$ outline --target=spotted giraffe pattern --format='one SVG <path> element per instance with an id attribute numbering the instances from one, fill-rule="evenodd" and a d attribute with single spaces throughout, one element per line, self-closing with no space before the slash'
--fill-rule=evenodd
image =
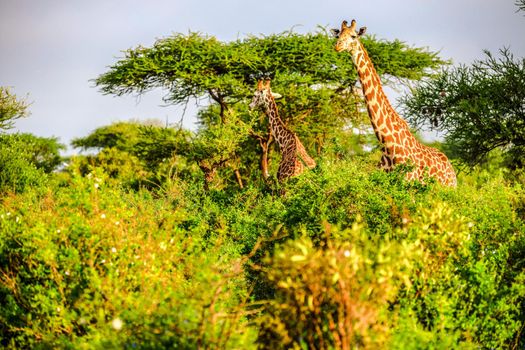
<path id="1" fill-rule="evenodd" d="M 299 139 L 295 133 L 288 129 L 280 117 L 274 97 L 270 87 L 270 80 L 259 80 L 250 108 L 262 107 L 269 119 L 270 128 L 273 135 L 279 146 L 281 157 L 277 176 L 279 181 L 281 182 L 290 177 L 301 174 L 304 170 L 305 166 L 311 169 L 316 166 L 315 160 L 310 157 Z"/>
<path id="2" fill-rule="evenodd" d="M 411 164 L 416 168 L 407 174 L 407 179 L 412 180 L 416 179 L 422 181 L 425 176 L 435 177 L 440 183 L 449 186 L 456 187 L 456 174 L 448 158 L 441 152 L 434 148 L 421 144 L 412 134 L 406 121 L 398 115 L 391 105 L 383 90 L 380 79 L 366 50 L 358 38 L 366 32 L 365 27 L 356 32 L 356 23 L 353 19 L 350 26 L 344 20 L 341 26 L 341 30 L 334 31 L 338 39 L 334 49 L 339 52 L 346 51 L 350 53 L 358 73 L 372 126 L 377 137 L 383 148 L 383 153 L 381 159 L 381 168 L 387 171 L 392 170 L 395 165 L 404 163 Z"/>

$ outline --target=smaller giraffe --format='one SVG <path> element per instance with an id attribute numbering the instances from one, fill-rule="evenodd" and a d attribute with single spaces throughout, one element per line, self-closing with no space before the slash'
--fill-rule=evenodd
<path id="1" fill-rule="evenodd" d="M 275 100 L 276 95 L 271 91 L 269 78 L 265 80 L 259 79 L 253 99 L 249 106 L 252 110 L 257 107 L 261 107 L 268 117 L 271 131 L 275 139 L 279 145 L 281 156 L 278 172 L 278 180 L 281 182 L 290 177 L 300 175 L 304 170 L 304 165 L 311 169 L 316 166 L 315 160 L 310 157 L 299 139 L 295 133 L 288 129 L 284 123 L 280 118 Z"/>
<path id="2" fill-rule="evenodd" d="M 406 174 L 408 180 L 417 179 L 421 181 L 427 176 L 435 177 L 441 184 L 456 187 L 456 174 L 446 155 L 434 148 L 421 144 L 410 131 L 408 124 L 393 108 L 383 90 L 380 79 L 366 50 L 359 38 L 367 31 L 365 26 L 356 31 L 356 21 L 353 19 L 349 27 L 347 21 L 343 21 L 340 30 L 337 29 L 333 31 L 338 39 L 334 49 L 338 52 L 345 51 L 349 52 L 355 65 L 362 88 L 372 126 L 377 137 L 383 148 L 383 154 L 381 160 L 381 168 L 387 171 L 392 170 L 397 164 L 406 163 L 414 165 L 415 169 Z"/>

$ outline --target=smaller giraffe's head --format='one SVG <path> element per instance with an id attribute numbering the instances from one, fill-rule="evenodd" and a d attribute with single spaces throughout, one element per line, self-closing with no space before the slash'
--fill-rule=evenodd
<path id="1" fill-rule="evenodd" d="M 359 46 L 359 37 L 363 35 L 366 31 L 366 27 L 363 27 L 356 31 L 356 21 L 354 20 L 351 21 L 351 25 L 349 27 L 346 20 L 342 22 L 341 29 L 336 29 L 332 30 L 333 34 L 336 36 L 337 40 L 335 47 L 336 52 L 347 51 L 352 52 L 356 50 Z"/>
<path id="2" fill-rule="evenodd" d="M 257 84 L 257 88 L 254 94 L 252 101 L 249 106 L 252 109 L 263 106 L 267 106 L 270 101 L 272 97 L 275 98 L 280 98 L 281 95 L 272 92 L 270 86 L 270 79 L 260 79 Z"/>

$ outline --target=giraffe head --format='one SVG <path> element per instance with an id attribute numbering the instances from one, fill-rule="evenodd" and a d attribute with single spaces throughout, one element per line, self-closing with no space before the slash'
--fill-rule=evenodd
<path id="1" fill-rule="evenodd" d="M 345 51 L 354 52 L 359 46 L 359 37 L 363 35 L 366 31 L 366 27 L 362 27 L 356 32 L 356 21 L 354 20 L 351 21 L 351 25 L 349 27 L 346 20 L 342 22 L 341 29 L 335 29 L 332 31 L 336 37 L 337 41 L 334 49 L 338 52 Z"/>
<path id="2" fill-rule="evenodd" d="M 281 95 L 272 92 L 270 86 L 270 79 L 259 79 L 257 84 L 257 88 L 254 94 L 252 101 L 249 106 L 252 109 L 263 106 L 267 106 L 272 98 L 280 98 Z"/>

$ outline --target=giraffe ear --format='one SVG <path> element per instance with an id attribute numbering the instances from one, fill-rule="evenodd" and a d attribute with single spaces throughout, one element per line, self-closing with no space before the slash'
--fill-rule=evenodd
<path id="1" fill-rule="evenodd" d="M 366 27 L 362 27 L 359 29 L 358 36 L 363 36 L 361 35 L 365 34 L 367 28 Z"/>
<path id="2" fill-rule="evenodd" d="M 338 38 L 340 33 L 340 30 L 338 29 L 331 29 L 330 31 L 332 35 L 336 38 Z"/>
<path id="3" fill-rule="evenodd" d="M 282 98 L 282 95 L 281 95 L 277 93 L 271 92 L 272 95 L 274 99 L 278 99 Z"/>

